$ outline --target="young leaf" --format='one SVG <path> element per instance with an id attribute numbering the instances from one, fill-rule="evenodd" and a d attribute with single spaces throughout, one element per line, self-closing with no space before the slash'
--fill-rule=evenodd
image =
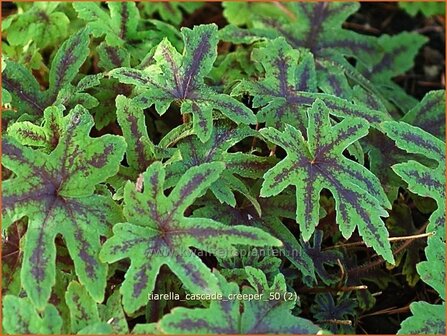
<path id="1" fill-rule="evenodd" d="M 3 306 L 3 327 L 5 332 L 9 334 L 60 334 L 63 321 L 59 315 L 57 309 L 51 304 L 45 306 L 45 308 L 39 313 L 33 306 L 28 298 L 21 298 L 11 295 L 5 295 L 2 300 Z"/>
<path id="2" fill-rule="evenodd" d="M 60 11 L 59 3 L 55 2 L 34 2 L 29 10 L 24 11 L 20 14 L 13 15 L 7 18 L 9 25 L 7 29 L 7 40 L 11 46 L 20 46 L 25 47 L 31 40 L 42 49 L 56 45 L 67 36 L 68 28 L 70 21 L 66 14 Z M 23 47 L 24 51 L 27 49 Z"/>
<path id="3" fill-rule="evenodd" d="M 395 173 L 408 183 L 408 189 L 418 195 L 435 199 L 439 208 L 430 216 L 427 231 L 435 231 L 438 236 L 445 240 L 445 214 L 446 210 L 445 205 L 445 176 L 446 172 L 445 167 L 445 143 L 432 135 L 417 127 L 401 122 L 393 122 L 384 122 L 383 128 L 387 135 L 396 142 L 397 147 L 410 153 L 419 154 L 437 162 L 438 164 L 436 168 L 431 168 L 413 160 L 403 163 L 396 164 L 391 167 Z"/>
<path id="4" fill-rule="evenodd" d="M 56 252 L 54 241 L 57 234 L 62 234 L 75 265 L 76 274 L 95 300 L 99 301 L 103 299 L 107 267 L 99 262 L 97 256 L 100 245 L 99 240 L 100 235 L 108 235 L 112 223 L 117 222 L 121 218 L 120 211 L 109 196 L 95 193 L 95 186 L 116 173 L 125 150 L 125 143 L 121 137 L 108 135 L 98 138 L 89 138 L 88 135 L 94 123 L 88 111 L 78 105 L 68 115 L 68 120 L 55 149 L 48 155 L 21 145 L 11 137 L 5 136 L 2 143 L 3 157 L 2 164 L 17 175 L 3 182 L 3 219 L 16 220 L 28 216 L 28 228 L 25 237 L 23 264 L 21 274 L 23 287 L 36 307 L 43 308 L 48 300 L 55 281 L 55 262 Z M 10 224 L 4 221 L 2 225 L 6 227 Z"/>
<path id="5" fill-rule="evenodd" d="M 263 107 L 257 114 L 259 122 L 266 122 L 266 126 L 270 126 L 280 129 L 287 123 L 297 128 L 303 132 L 307 125 L 307 116 L 306 111 L 316 99 L 321 99 L 329 108 L 331 114 L 340 117 L 360 117 L 375 125 L 385 120 L 392 120 L 387 114 L 359 104 L 354 104 L 346 100 L 330 95 L 317 93 L 317 76 L 314 61 L 312 54 L 304 50 L 293 49 L 282 37 L 265 43 L 265 47 L 254 49 L 252 56 L 253 60 L 261 64 L 265 71 L 264 78 L 255 82 L 244 81 L 233 90 L 232 94 L 247 93 L 253 97 L 253 108 Z"/>
<path id="6" fill-rule="evenodd" d="M 287 152 L 287 156 L 264 175 L 264 180 L 261 191 L 261 197 L 267 197 L 278 194 L 290 185 L 294 185 L 296 189 L 296 199 L 297 207 L 296 220 L 300 227 L 302 236 L 305 241 L 309 240 L 319 221 L 319 205 L 320 193 L 324 187 L 331 192 L 336 201 L 337 217 L 341 232 L 345 238 L 349 238 L 357 225 L 360 234 L 367 245 L 372 247 L 390 263 L 394 262 L 388 237 L 388 232 L 381 218 L 389 216 L 383 207 L 391 208 L 391 206 L 377 178 L 363 166 L 344 157 L 342 153 L 351 144 L 367 134 L 369 125 L 363 120 L 358 118 L 346 119 L 332 127 L 330 122 L 328 109 L 321 101 L 317 100 L 308 112 L 309 124 L 307 130 L 307 142 L 299 130 L 288 124 L 283 132 L 271 128 L 264 129 L 260 132 L 267 140 L 280 146 Z"/>
<path id="7" fill-rule="evenodd" d="M 12 96 L 12 106 L 18 110 L 19 115 L 26 114 L 37 117 L 43 115 L 45 108 L 55 103 L 57 99 L 63 100 L 67 100 L 73 105 L 77 104 L 76 98 L 80 98 L 75 93 L 82 91 L 89 87 L 83 87 L 74 92 L 64 91 L 65 97 L 58 95 L 62 89 L 70 85 L 78 74 L 81 66 L 87 58 L 89 53 L 89 29 L 82 29 L 64 42 L 56 53 L 51 64 L 49 79 L 49 89 L 43 92 L 40 90 L 40 86 L 32 74 L 23 66 L 14 62 L 6 61 L 7 66 L 2 74 L 2 83 Z"/>
<path id="8" fill-rule="evenodd" d="M 290 310 L 295 306 L 296 300 L 293 293 L 287 291 L 284 277 L 281 273 L 275 277 L 272 286 L 268 285 L 265 274 L 261 271 L 251 267 L 246 267 L 249 282 L 252 288 L 244 287 L 242 294 L 250 295 L 261 294 L 264 300 L 231 300 L 228 296 L 240 294 L 238 286 L 234 283 L 228 283 L 219 273 L 215 273 L 221 287 L 224 300 L 212 300 L 208 309 L 200 309 L 175 308 L 159 322 L 160 329 L 165 333 L 172 334 L 265 334 L 269 333 L 282 334 L 316 334 L 320 329 L 308 320 L 294 316 Z"/>
<path id="9" fill-rule="evenodd" d="M 232 206 L 236 206 L 236 200 L 234 194 L 234 190 L 248 196 L 248 199 L 251 199 L 249 190 L 241 180 L 235 176 L 236 174 L 243 177 L 254 178 L 259 178 L 274 163 L 271 159 L 244 153 L 228 153 L 228 150 L 238 142 L 248 137 L 258 135 L 255 131 L 244 125 L 238 126 L 226 120 L 216 120 L 210 137 L 204 144 L 194 136 L 186 137 L 177 144 L 182 158 L 182 160 L 175 162 L 167 167 L 167 178 L 166 185 L 170 186 L 174 185 L 180 177 L 187 169 L 204 163 L 216 161 L 221 161 L 226 163 L 226 169 L 221 178 L 212 184 L 210 189 L 219 200 Z"/>
<path id="10" fill-rule="evenodd" d="M 124 211 L 127 221 L 114 226 L 114 236 L 104 244 L 100 254 L 101 259 L 110 263 L 125 258 L 131 258 L 131 265 L 126 274 L 126 278 L 120 290 L 123 296 L 124 309 L 131 314 L 148 301 L 148 294 L 153 291 L 156 277 L 161 266 L 166 264 L 192 293 L 202 292 L 216 293 L 220 291 L 215 277 L 200 259 L 188 248 L 193 247 L 212 253 L 225 254 L 234 252 L 234 244 L 258 246 L 270 245 L 277 246 L 282 243 L 259 229 L 242 226 L 228 227 L 211 219 L 187 217 L 183 215 L 186 209 L 216 181 L 224 169 L 224 165 L 220 162 L 206 163 L 189 169 L 180 179 L 167 198 L 164 193 L 165 170 L 160 162 L 154 162 L 143 175 L 143 192 L 137 191 L 135 185 L 129 182 L 125 187 L 124 196 Z"/>
<path id="11" fill-rule="evenodd" d="M 190 14 L 199 8 L 203 6 L 203 2 L 176 2 L 171 1 L 167 2 L 142 2 L 138 3 L 141 12 L 146 15 L 152 16 L 156 13 L 160 16 L 162 20 L 178 25 L 180 24 L 183 18 L 183 12 Z"/>
<path id="12" fill-rule="evenodd" d="M 193 114 L 193 127 L 202 143 L 209 139 L 212 129 L 212 110 L 218 110 L 235 122 L 247 124 L 256 123 L 256 118 L 252 111 L 243 104 L 229 96 L 217 93 L 204 83 L 204 77 L 210 72 L 217 55 L 217 25 L 211 24 L 196 26 L 192 29 L 185 28 L 181 29 L 185 46 L 183 55 L 179 54 L 166 38 L 158 46 L 154 55 L 157 65 L 150 67 L 144 71 L 127 68 L 120 68 L 109 72 L 112 76 L 127 84 L 134 84 L 145 91 L 135 98 L 135 103 L 144 108 L 154 104 L 159 113 L 163 114 L 173 101 L 181 105 L 181 114 Z"/>

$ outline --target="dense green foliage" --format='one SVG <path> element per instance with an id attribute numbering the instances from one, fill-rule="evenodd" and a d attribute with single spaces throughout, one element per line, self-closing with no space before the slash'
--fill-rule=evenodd
<path id="1" fill-rule="evenodd" d="M 361 332 L 365 318 L 389 307 L 385 297 L 397 289 L 410 292 L 398 304 L 410 307 L 393 321 L 395 331 L 404 334 L 445 334 L 445 90 L 429 91 L 422 97 L 416 97 L 393 81 L 414 67 L 416 57 L 429 38 L 413 32 L 374 36 L 352 31 L 345 26 L 346 20 L 360 9 L 360 3 L 216 3 L 226 24 L 202 23 L 207 3 L 86 2 L 64 3 L 59 2 L 17 3 L 18 11 L 2 21 L 2 143 L 3 331 L 9 334 L 248 334 L 264 333 L 301 334 Z"/>

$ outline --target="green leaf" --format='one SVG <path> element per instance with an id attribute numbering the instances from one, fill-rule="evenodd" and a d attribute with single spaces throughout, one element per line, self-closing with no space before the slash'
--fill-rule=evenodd
<path id="1" fill-rule="evenodd" d="M 292 315 L 291 310 L 296 304 L 294 293 L 287 291 L 284 276 L 279 273 L 275 278 L 273 283 L 270 287 L 263 272 L 251 267 L 246 267 L 249 283 L 252 288 L 245 287 L 241 294 L 236 283 L 228 283 L 219 273 L 215 273 L 222 289 L 223 300 L 215 300 L 211 301 L 209 308 L 200 309 L 175 308 L 159 322 L 160 329 L 165 333 L 172 334 L 265 334 L 269 333 L 282 334 L 316 334 L 320 329 L 308 320 Z M 233 297 L 238 294 L 258 295 L 258 299 L 246 300 L 238 300 Z"/>
<path id="2" fill-rule="evenodd" d="M 397 333 L 400 334 L 430 334 L 443 335 L 446 333 L 445 320 L 446 311 L 445 302 L 441 305 L 435 305 L 424 302 L 414 302 L 410 304 L 410 309 L 413 315 L 402 322 L 401 327 Z"/>
<path id="3" fill-rule="evenodd" d="M 365 243 L 391 263 L 394 262 L 388 237 L 388 232 L 380 217 L 388 217 L 384 207 L 390 208 L 391 206 L 377 178 L 363 166 L 344 157 L 342 153 L 350 144 L 367 135 L 369 125 L 363 120 L 358 118 L 346 119 L 332 127 L 330 122 L 328 109 L 321 101 L 317 100 L 308 112 L 307 142 L 299 130 L 288 124 L 283 132 L 271 128 L 264 129 L 260 132 L 267 140 L 284 148 L 287 153 L 286 157 L 264 175 L 264 180 L 261 191 L 261 197 L 267 197 L 278 194 L 290 185 L 294 185 L 296 189 L 296 199 L 297 207 L 296 220 L 300 227 L 302 236 L 305 241 L 309 240 L 319 221 L 319 202 L 321 189 L 329 189 L 336 201 L 337 219 L 342 235 L 349 239 L 357 225 L 360 234 L 363 238 Z"/>
<path id="4" fill-rule="evenodd" d="M 413 160 L 406 162 L 393 165 L 392 168 L 396 174 L 400 176 L 404 181 L 408 183 L 408 189 L 418 195 L 435 199 L 438 206 L 437 210 L 430 215 L 427 231 L 435 231 L 437 235 L 445 241 L 445 182 L 445 143 L 434 136 L 417 127 L 401 122 L 385 122 L 382 127 L 388 136 L 395 141 L 397 147 L 410 153 L 419 154 L 437 162 L 437 168 L 431 168 Z"/>
<path id="5" fill-rule="evenodd" d="M 427 261 L 420 262 L 417 266 L 417 270 L 421 278 L 424 282 L 428 284 L 436 290 L 441 298 L 445 301 L 445 277 L 446 273 L 445 252 L 445 243 L 438 237 L 433 237 L 428 240 L 428 245 L 425 250 Z"/>
<path id="6" fill-rule="evenodd" d="M 407 123 L 420 128 L 442 140 L 445 140 L 445 118 L 446 102 L 445 98 L 446 94 L 445 90 L 437 90 L 428 92 L 421 101 L 409 111 L 404 116 L 401 120 Z"/>
<path id="7" fill-rule="evenodd" d="M 42 49 L 47 47 L 56 45 L 67 36 L 68 28 L 70 21 L 66 14 L 61 11 L 58 11 L 59 3 L 37 2 L 32 4 L 31 8 L 19 14 L 13 15 L 9 20 L 11 21 L 9 27 L 6 28 L 7 34 L 7 40 L 10 45 L 15 46 L 26 46 L 29 41 L 32 41 Z"/>
<path id="8" fill-rule="evenodd" d="M 282 241 L 283 246 L 279 248 L 278 255 L 284 256 L 303 274 L 304 282 L 310 286 L 316 281 L 314 263 L 301 244 L 282 221 L 283 218 L 294 219 L 296 210 L 295 202 L 292 195 L 280 195 L 267 200 L 263 199 L 259 200 L 261 211 L 258 211 L 255 207 L 246 209 L 243 205 L 239 208 L 233 208 L 226 205 L 207 202 L 207 205 L 194 211 L 195 216 L 205 217 L 220 221 L 228 225 L 234 226 L 241 224 L 257 227 L 267 232 L 276 238 Z M 248 264 L 243 264 L 249 266 L 255 266 Z M 258 213 L 262 212 L 262 216 Z"/>
<path id="9" fill-rule="evenodd" d="M 17 122 L 8 127 L 7 131 L 8 135 L 14 138 L 23 145 L 43 148 L 47 151 L 51 151 L 55 149 L 60 139 L 61 133 L 70 122 L 69 116 L 63 117 L 63 106 L 50 106 L 45 109 L 42 126 L 38 126 L 28 121 Z"/>
<path id="10" fill-rule="evenodd" d="M 2 300 L 3 306 L 3 327 L 5 332 L 9 334 L 60 334 L 63 321 L 59 315 L 56 308 L 50 304 L 45 306 L 40 313 L 35 309 L 28 298 L 21 298 L 11 295 L 5 295 Z"/>
<path id="11" fill-rule="evenodd" d="M 156 48 L 154 57 L 156 65 L 151 66 L 144 71 L 127 68 L 120 68 L 110 72 L 111 76 L 118 79 L 123 83 L 135 85 L 145 91 L 135 98 L 135 103 L 143 107 L 148 107 L 154 104 L 158 112 L 163 115 L 173 101 L 181 106 L 181 114 L 192 114 L 194 131 L 203 143 L 210 138 L 212 127 L 212 110 L 218 110 L 230 119 L 238 123 L 251 124 L 256 123 L 256 118 L 252 111 L 240 102 L 229 96 L 217 93 L 204 83 L 204 78 L 211 70 L 217 55 L 217 26 L 214 24 L 195 26 L 192 30 L 184 27 L 181 30 L 185 46 L 182 56 L 166 38 Z"/>
<path id="12" fill-rule="evenodd" d="M 178 25 L 182 22 L 184 14 L 183 13 L 191 14 L 192 13 L 199 8 L 203 6 L 203 2 L 180 2 L 171 1 L 167 2 L 152 3 L 140 2 L 138 5 L 141 12 L 148 16 L 152 16 L 156 13 L 160 16 L 162 20 Z"/>
<path id="13" fill-rule="evenodd" d="M 164 190 L 165 170 L 160 162 L 154 162 L 143 175 L 143 192 L 138 191 L 136 186 L 130 182 L 125 186 L 124 197 L 124 211 L 127 222 L 114 225 L 114 236 L 104 244 L 100 254 L 103 261 L 112 262 L 126 258 L 131 258 L 131 265 L 126 274 L 126 278 L 120 290 L 123 296 L 124 309 L 131 314 L 148 301 L 148 294 L 153 291 L 156 277 L 161 266 L 165 264 L 174 272 L 188 290 L 194 293 L 209 293 L 220 292 L 216 278 L 200 259 L 189 248 L 194 247 L 211 253 L 225 255 L 234 253 L 234 244 L 246 244 L 254 246 L 272 245 L 277 246 L 280 242 L 261 230 L 242 226 L 229 227 L 210 219 L 202 218 L 184 217 L 185 210 L 217 180 L 224 169 L 224 165 L 220 162 L 206 163 L 189 169 L 180 179 L 169 195 L 165 197 Z"/>
<path id="14" fill-rule="evenodd" d="M 111 2 L 107 3 L 108 10 L 103 9 L 100 3 L 90 2 L 76 2 L 72 4 L 80 18 L 87 22 L 87 26 L 91 29 L 94 36 L 99 37 L 105 36 L 105 42 L 109 50 L 106 49 L 107 57 L 103 52 L 101 56 L 106 56 L 103 60 L 108 58 L 108 62 L 119 66 L 125 66 L 122 60 L 126 58 L 128 53 L 132 59 L 133 64 L 140 62 L 155 44 L 161 41 L 166 34 L 166 29 L 155 22 L 151 24 L 141 24 L 142 20 L 137 4 L 132 2 Z M 115 50 L 111 49 L 115 46 Z"/>
<path id="15" fill-rule="evenodd" d="M 70 316 L 71 330 L 73 333 L 77 333 L 84 328 L 90 325 L 95 323 L 100 322 L 98 310 L 95 302 L 88 293 L 83 286 L 76 282 L 71 282 L 68 287 L 65 295 L 66 303 L 69 308 L 70 312 Z"/>
<path id="16" fill-rule="evenodd" d="M 49 89 L 41 92 L 39 84 L 31 73 L 23 66 L 14 62 L 6 61 L 7 66 L 2 74 L 2 83 L 12 96 L 12 100 L 11 105 L 18 110 L 19 116 L 26 113 L 32 116 L 42 116 L 44 112 L 45 108 L 55 103 L 57 99 L 68 100 L 71 106 L 75 105 L 79 99 L 78 94 L 90 86 L 82 86 L 73 92 L 67 91 L 69 86 L 78 74 L 81 66 L 85 61 L 89 54 L 89 43 L 90 41 L 88 29 L 82 29 L 64 42 L 56 53 L 51 64 L 49 79 Z M 62 90 L 70 97 L 57 97 Z"/>
<path id="17" fill-rule="evenodd" d="M 236 200 L 234 194 L 235 190 L 249 197 L 250 193 L 244 182 L 234 175 L 255 179 L 261 177 L 267 169 L 271 167 L 274 163 L 272 158 L 266 158 L 259 156 L 239 152 L 235 153 L 228 153 L 228 150 L 242 140 L 248 137 L 257 135 L 257 133 L 247 126 L 243 125 L 238 126 L 226 120 L 216 120 L 209 139 L 203 144 L 197 137 L 189 136 L 181 140 L 177 145 L 181 155 L 182 160 L 175 162 L 167 167 L 167 177 L 166 186 L 173 186 L 187 169 L 204 163 L 216 161 L 221 161 L 226 163 L 226 169 L 221 178 L 212 184 L 211 190 L 219 200 L 232 206 L 236 206 Z"/>
<path id="18" fill-rule="evenodd" d="M 294 49 L 282 37 L 265 43 L 264 47 L 255 49 L 252 55 L 253 60 L 261 64 L 265 72 L 264 78 L 255 82 L 242 81 L 232 92 L 234 96 L 245 92 L 254 97 L 253 108 L 263 107 L 257 114 L 259 122 L 265 122 L 267 126 L 283 129 L 285 123 L 290 124 L 303 132 L 307 125 L 307 115 L 306 111 L 317 99 L 321 99 L 330 109 L 330 113 L 339 117 L 360 117 L 375 125 L 385 120 L 392 120 L 387 114 L 381 111 L 374 110 L 363 105 L 353 103 L 332 95 L 317 93 L 317 76 L 313 56 L 308 51 Z"/>
<path id="19" fill-rule="evenodd" d="M 247 30 L 235 30 L 230 25 L 227 29 L 233 29 L 232 33 L 221 34 L 222 38 L 234 43 L 252 43 L 257 37 L 271 39 L 282 37 L 294 48 L 305 48 L 311 51 L 317 63 L 318 81 L 322 89 L 329 93 L 346 98 L 350 97 L 351 93 L 346 82 L 347 77 L 352 78 L 354 73 L 355 79 L 364 78 L 359 72 L 352 68 L 348 69 L 344 65 L 343 56 L 352 57 L 366 66 L 371 66 L 380 56 L 380 50 L 375 37 L 363 35 L 341 28 L 344 21 L 359 9 L 360 3 L 322 2 L 290 2 L 283 5 L 290 14 L 291 18 L 284 20 L 284 16 L 278 16 L 274 18 L 262 17 L 254 22 L 253 27 Z"/>
<path id="20" fill-rule="evenodd" d="M 127 144 L 126 155 L 126 159 L 129 166 L 138 173 L 145 171 L 148 166 L 155 160 L 155 147 L 148 135 L 144 114 L 142 109 L 132 104 L 132 100 L 127 98 L 122 95 L 116 97 L 117 120 L 122 130 L 122 132 Z"/>
<path id="21" fill-rule="evenodd" d="M 56 251 L 54 243 L 57 234 L 62 234 L 75 266 L 76 274 L 95 300 L 103 301 L 107 267 L 99 261 L 97 256 L 100 245 L 99 237 L 109 235 L 111 225 L 121 218 L 120 211 L 109 196 L 96 193 L 94 187 L 118 171 L 118 165 L 123 156 L 126 144 L 121 137 L 110 135 L 92 139 L 88 135 L 93 125 L 93 121 L 88 111 L 79 105 L 68 114 L 66 123 L 56 148 L 48 155 L 31 149 L 20 144 L 12 138 L 5 136 L 2 144 L 3 156 L 2 164 L 17 175 L 3 182 L 3 217 L 14 221 L 26 216 L 28 220 L 28 227 L 25 237 L 23 264 L 21 274 L 23 287 L 31 300 L 38 308 L 43 308 L 50 297 L 51 289 L 55 282 L 55 263 Z M 3 222 L 4 228 L 10 224 Z"/>
<path id="22" fill-rule="evenodd" d="M 383 35 L 378 38 L 378 42 L 383 51 L 383 56 L 376 62 L 372 66 L 368 68 L 359 64 L 357 68 L 379 91 L 385 97 L 399 108 L 406 111 L 414 106 L 418 101 L 409 95 L 398 85 L 391 80 L 400 75 L 404 74 L 414 66 L 414 60 L 422 45 L 428 42 L 427 37 L 414 33 L 404 32 L 392 36 L 387 35 Z"/>

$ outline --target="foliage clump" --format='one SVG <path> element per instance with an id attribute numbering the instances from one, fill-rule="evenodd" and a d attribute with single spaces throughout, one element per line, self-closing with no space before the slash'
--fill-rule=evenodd
<path id="1" fill-rule="evenodd" d="M 360 333 L 368 329 L 375 333 L 445 334 L 445 90 L 433 90 L 422 96 L 403 88 L 395 79 L 415 67 L 415 59 L 430 38 L 410 32 L 368 34 L 350 29 L 349 20 L 359 11 L 360 3 L 292 2 L 282 3 L 175 3 L 94 2 L 52 3 L 16 3 L 17 10 L 2 21 L 2 144 L 3 330 L 10 334 L 236 334 L 279 333 L 283 334 Z M 390 329 L 369 329 L 368 317 L 382 315 L 378 307 L 404 306 L 398 319 L 384 317 Z M 218 12 L 218 24 L 202 20 L 209 10 Z M 385 298 L 404 288 L 400 302 Z"/>

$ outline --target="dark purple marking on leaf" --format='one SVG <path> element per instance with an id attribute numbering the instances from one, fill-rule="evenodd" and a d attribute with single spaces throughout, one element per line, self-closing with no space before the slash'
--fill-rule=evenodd
<path id="1" fill-rule="evenodd" d="M 129 14 L 127 6 L 128 6 L 128 3 L 127 2 L 123 2 L 120 7 L 121 9 L 121 13 L 120 30 L 119 37 L 123 40 L 127 39 L 126 38 L 127 32 L 127 22 L 129 18 Z"/>
<path id="2" fill-rule="evenodd" d="M 175 203 L 174 208 L 176 208 L 180 205 L 181 205 L 185 197 L 186 197 L 192 193 L 207 177 L 208 176 L 208 172 L 205 172 L 207 171 L 194 175 L 190 181 L 180 189 L 179 196 L 179 200 Z"/>
<path id="3" fill-rule="evenodd" d="M 88 312 L 84 309 L 84 305 L 81 301 L 81 299 L 79 295 L 78 294 L 74 294 L 72 297 L 73 303 L 75 304 L 77 312 L 76 316 L 77 320 L 85 321 L 89 321 L 90 320 L 90 316 Z"/>
<path id="4" fill-rule="evenodd" d="M 434 177 L 431 172 L 423 172 L 416 170 L 410 170 L 406 169 L 405 172 L 408 174 L 422 186 L 426 187 L 428 189 L 433 189 L 437 190 L 441 194 L 443 194 L 445 189 L 445 185 L 440 182 L 438 178 L 432 178 Z M 429 196 L 433 196 L 431 195 L 426 195 Z"/>
<path id="5" fill-rule="evenodd" d="M 344 48 L 350 50 L 354 56 L 361 51 L 368 54 L 372 54 L 376 52 L 376 48 L 372 44 L 367 41 L 356 41 L 351 38 L 347 38 L 344 40 L 325 40 L 320 43 L 320 48 Z"/>
<path id="6" fill-rule="evenodd" d="M 426 153 L 436 153 L 440 159 L 445 157 L 445 152 L 438 147 L 433 141 L 428 141 L 414 133 L 405 131 L 403 131 L 399 133 L 403 140 L 416 145 L 422 148 L 426 148 Z"/>
<path id="7" fill-rule="evenodd" d="M 169 49 L 167 49 L 163 44 L 161 47 L 163 56 L 169 65 L 170 66 L 173 77 L 174 77 L 175 87 L 172 91 L 168 88 L 164 87 L 163 89 L 171 93 L 171 95 L 177 99 L 182 99 L 186 98 L 183 93 L 183 90 L 181 89 L 182 85 L 181 83 L 182 81 L 180 77 L 180 70 L 178 66 L 172 56 Z"/>
<path id="8" fill-rule="evenodd" d="M 304 47 L 309 49 L 314 55 L 318 56 L 317 51 L 318 53 L 318 48 L 316 44 L 320 42 L 319 36 L 322 30 L 323 26 L 322 26 L 324 21 L 328 15 L 329 11 L 328 8 L 330 3 L 320 2 L 314 4 L 312 13 L 309 17 L 310 30 L 309 31 L 304 42 Z M 301 7 L 309 14 L 305 8 L 307 4 L 303 3 Z"/>
<path id="9" fill-rule="evenodd" d="M 174 257 L 176 264 L 179 268 L 183 268 L 183 270 L 186 274 L 187 277 L 191 278 L 193 283 L 198 286 L 202 288 L 207 288 L 208 284 L 206 280 L 205 279 L 201 277 L 201 273 L 198 270 L 198 269 L 197 265 L 185 259 L 182 255 L 178 254 L 172 257 Z"/>
<path id="10" fill-rule="evenodd" d="M 138 126 L 138 122 L 137 118 L 133 115 L 129 114 L 127 114 L 127 120 L 130 125 L 130 129 L 132 134 L 136 140 L 136 146 L 135 150 L 137 154 L 137 162 L 138 166 L 137 169 L 141 172 L 149 166 L 152 161 L 152 160 L 147 159 L 143 142 L 139 140 L 143 136 L 139 131 Z M 125 108 L 127 111 L 127 106 Z"/>
<path id="11" fill-rule="evenodd" d="M 46 106 L 40 105 L 41 99 L 37 92 L 32 93 L 27 90 L 23 87 L 23 84 L 16 80 L 12 78 L 8 77 L 8 73 L 7 68 L 2 74 L 1 82 L 4 88 L 17 97 L 20 101 L 24 101 L 31 107 L 34 114 L 39 115 L 43 115 L 43 112 Z"/>
<path id="12" fill-rule="evenodd" d="M 91 245 L 85 240 L 84 236 L 84 232 L 77 228 L 74 235 L 77 241 L 81 245 L 79 249 L 79 258 L 83 261 L 87 275 L 91 279 L 95 279 L 97 276 L 95 271 L 98 267 L 97 265 L 97 261 L 89 252 L 91 249 Z"/>
<path id="13" fill-rule="evenodd" d="M 50 260 L 49 260 L 48 256 L 45 256 L 45 251 L 48 246 L 48 242 L 45 239 L 46 232 L 47 228 L 47 224 L 51 222 L 53 214 L 59 208 L 59 202 L 55 197 L 54 200 L 49 207 L 45 209 L 46 213 L 44 220 L 40 223 L 39 228 L 37 242 L 35 245 L 35 249 L 33 250 L 29 260 L 31 267 L 30 273 L 38 284 L 45 279 L 45 270 L 47 269 L 47 265 Z M 43 288 L 39 284 L 36 289 L 40 294 Z"/>
<path id="14" fill-rule="evenodd" d="M 148 264 L 146 264 L 141 266 L 137 273 L 134 275 L 134 279 L 135 283 L 134 283 L 132 295 L 134 298 L 138 298 L 143 290 L 147 285 L 148 280 L 147 271 L 149 267 Z"/>
<path id="15" fill-rule="evenodd" d="M 107 162 L 109 155 L 113 152 L 114 148 L 115 148 L 113 144 L 108 144 L 105 148 L 103 153 L 97 155 L 91 159 L 87 161 L 87 164 L 91 165 L 96 168 L 101 168 L 105 166 Z"/>
<path id="16" fill-rule="evenodd" d="M 211 331 L 216 334 L 234 334 L 238 332 L 238 330 L 229 329 L 227 328 L 218 327 L 211 325 L 204 319 L 199 319 L 193 320 L 189 318 L 184 318 L 178 322 L 171 322 L 170 325 L 178 330 L 189 330 L 191 331 L 199 329 L 199 330 L 203 329 L 204 330 Z"/>
<path id="17" fill-rule="evenodd" d="M 388 70 L 393 64 L 392 64 L 397 56 L 401 54 L 405 54 L 410 50 L 409 46 L 401 45 L 400 45 L 396 48 L 395 48 L 390 52 L 385 53 L 383 57 L 380 62 L 373 66 L 369 72 L 369 73 L 373 75 L 377 75 L 384 70 Z"/>
<path id="18" fill-rule="evenodd" d="M 198 74 L 200 70 L 201 64 L 203 60 L 210 51 L 212 47 L 210 44 L 211 32 L 206 32 L 208 33 L 202 35 L 199 44 L 195 50 L 193 55 L 191 55 L 192 62 L 188 64 L 188 66 L 185 71 L 184 77 L 182 83 L 182 97 L 185 98 L 189 96 L 189 93 L 195 89 L 195 83 Z"/>
<path id="19" fill-rule="evenodd" d="M 123 61 L 120 57 L 116 48 L 116 47 L 111 46 L 107 45 L 105 48 L 106 53 L 109 59 L 113 65 L 117 68 L 123 66 Z"/>
<path id="20" fill-rule="evenodd" d="M 54 87 L 52 88 L 54 91 L 54 95 L 57 95 L 59 91 L 65 83 L 64 82 L 66 79 L 66 73 L 68 69 L 72 64 L 76 62 L 77 57 L 76 50 L 82 42 L 82 38 L 85 38 L 84 34 L 79 33 L 73 36 L 76 38 L 72 40 L 71 43 L 67 44 L 68 47 L 60 61 L 55 68 L 57 68 L 56 73 Z"/>

